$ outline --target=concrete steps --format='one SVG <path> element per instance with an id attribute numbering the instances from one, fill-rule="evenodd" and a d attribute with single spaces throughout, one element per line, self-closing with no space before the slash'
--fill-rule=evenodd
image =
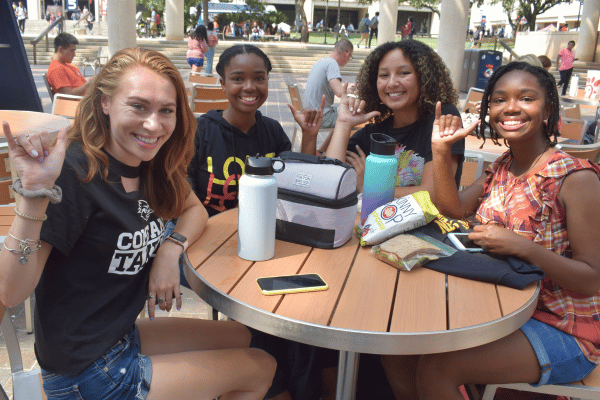
<path id="1" fill-rule="evenodd" d="M 575 61 L 573 69 L 573 75 L 579 75 L 579 83 L 578 88 L 585 88 L 586 83 L 586 79 L 588 70 L 600 70 L 600 63 L 585 63 Z M 560 82 L 560 75 L 558 70 L 553 66 L 550 72 L 555 78 L 556 82 Z"/>
<path id="2" fill-rule="evenodd" d="M 308 75 L 312 66 L 317 60 L 330 54 L 333 47 L 329 45 L 312 45 L 296 42 L 250 42 L 260 48 L 269 56 L 275 73 L 288 73 Z M 156 50 L 166 55 L 175 65 L 179 69 L 184 70 L 189 69 L 186 59 L 187 41 L 169 41 L 162 39 L 141 39 L 137 38 L 137 46 Z M 74 62 L 75 65 L 81 65 L 84 58 L 88 57 L 93 58 L 97 55 L 98 47 L 108 45 L 107 37 L 77 36 L 80 42 Z M 354 50 L 353 59 L 342 70 L 342 75 L 357 75 L 362 64 L 371 50 L 361 48 Z M 50 37 L 50 48 L 46 52 L 44 41 L 40 42 L 37 47 L 37 65 L 48 65 L 52 59 L 54 53 L 52 41 L 54 37 Z M 574 62 L 574 73 L 580 75 L 579 87 L 585 87 L 585 78 L 589 69 L 600 70 L 600 63 L 590 63 Z M 215 55 L 214 66 L 216 66 L 220 53 L 229 45 L 248 42 L 220 41 Z M 33 63 L 33 49 L 30 43 L 32 36 L 24 35 L 24 42 L 30 63 Z M 553 67 L 551 71 L 557 81 L 559 80 L 559 72 Z M 68 26 L 74 24 L 74 21 L 66 21 Z M 74 31 L 67 29 L 68 33 Z M 40 23 L 43 21 L 31 21 Z"/>
<path id="3" fill-rule="evenodd" d="M 270 57 L 274 73 L 289 73 L 308 74 L 313 65 L 317 60 L 330 54 L 333 48 L 332 46 L 314 45 L 309 45 L 297 43 L 271 43 L 251 42 L 260 48 Z M 159 51 L 167 56 L 175 65 L 179 69 L 189 69 L 186 59 L 187 41 L 173 41 L 145 39 L 137 39 L 137 46 Z M 74 65 L 81 65 L 84 58 L 88 57 L 92 58 L 96 56 L 99 47 L 108 45 L 107 39 L 99 37 L 85 37 L 78 37 L 79 41 L 77 54 L 73 61 Z M 354 53 L 353 58 L 341 72 L 345 75 L 356 75 L 369 52 L 358 48 Z M 48 51 L 45 50 L 45 41 L 38 42 L 36 59 L 38 65 L 46 65 L 50 63 L 54 54 L 53 43 L 53 37 L 51 37 Z M 218 61 L 219 55 L 226 47 L 238 43 L 249 43 L 247 42 L 221 41 L 215 55 L 214 66 Z M 28 56 L 29 62 L 33 64 L 33 48 L 30 37 L 24 36 L 24 43 Z"/>

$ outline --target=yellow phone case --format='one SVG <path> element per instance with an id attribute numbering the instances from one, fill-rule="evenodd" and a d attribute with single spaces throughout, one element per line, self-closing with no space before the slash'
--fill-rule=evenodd
<path id="1" fill-rule="evenodd" d="M 303 288 L 288 289 L 272 290 L 263 290 L 260 286 L 258 282 L 259 279 L 268 278 L 280 278 L 286 276 L 271 276 L 267 277 L 260 277 L 256 279 L 257 284 L 259 288 L 264 295 L 279 295 L 284 294 L 299 293 L 317 291 L 328 290 L 328 285 L 326 282 L 324 286 L 319 286 Z M 312 273 L 310 275 L 317 275 L 324 283 L 325 281 L 318 274 Z M 288 276 L 293 276 L 308 275 L 310 274 L 302 274 L 298 275 L 285 275 Z"/>

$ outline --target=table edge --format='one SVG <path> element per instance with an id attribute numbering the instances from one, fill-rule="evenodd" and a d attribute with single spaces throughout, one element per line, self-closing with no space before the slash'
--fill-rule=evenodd
<path id="1" fill-rule="evenodd" d="M 463 328 L 442 331 L 397 333 L 391 332 L 364 331 L 320 325 L 277 315 L 242 302 L 222 292 L 203 279 L 193 267 L 184 253 L 184 274 L 191 287 L 207 304 L 240 323 L 275 336 L 311 345 L 345 351 L 376 354 L 428 354 L 453 351 L 474 347 L 495 341 L 519 329 L 533 315 L 541 285 L 539 281 L 534 295 L 519 309 L 499 319 L 486 323 Z"/>
<path id="2" fill-rule="evenodd" d="M 567 103 L 574 104 L 579 104 L 583 105 L 596 106 L 596 107 L 600 106 L 600 99 L 583 99 L 574 97 L 566 96 L 561 96 L 563 95 L 559 96 L 559 100 Z"/>

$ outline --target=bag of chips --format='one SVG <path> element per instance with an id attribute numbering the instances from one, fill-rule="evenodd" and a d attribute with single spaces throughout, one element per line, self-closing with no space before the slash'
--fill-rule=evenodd
<path id="1" fill-rule="evenodd" d="M 424 225 L 430 222 L 438 216 L 439 212 L 431 200 L 428 191 L 420 191 L 394 200 L 378 208 L 361 221 L 361 223 L 355 227 L 355 231 L 360 240 L 361 246 L 378 244 L 394 236 L 407 231 Z"/>

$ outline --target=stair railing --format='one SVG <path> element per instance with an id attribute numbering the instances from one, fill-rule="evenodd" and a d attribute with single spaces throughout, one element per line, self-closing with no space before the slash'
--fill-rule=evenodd
<path id="1" fill-rule="evenodd" d="M 504 49 L 508 51 L 510 55 L 509 62 L 511 62 L 513 57 L 517 59 L 519 56 L 508 44 L 504 39 L 499 39 L 498 41 Z"/>
<path id="2" fill-rule="evenodd" d="M 90 11 L 86 11 L 85 13 L 81 15 L 79 19 L 75 22 L 74 27 L 77 27 L 82 21 L 86 20 L 88 16 L 90 13 Z"/>
<path id="3" fill-rule="evenodd" d="M 34 64 L 37 64 L 37 60 L 36 47 L 38 43 L 45 37 L 46 51 L 49 51 L 49 40 L 48 36 L 50 31 L 51 31 L 58 26 L 59 32 L 60 33 L 64 32 L 65 24 L 64 22 L 65 20 L 64 16 L 60 15 L 57 19 L 44 29 L 36 38 L 31 40 L 31 43 L 33 47 L 33 56 Z"/>

